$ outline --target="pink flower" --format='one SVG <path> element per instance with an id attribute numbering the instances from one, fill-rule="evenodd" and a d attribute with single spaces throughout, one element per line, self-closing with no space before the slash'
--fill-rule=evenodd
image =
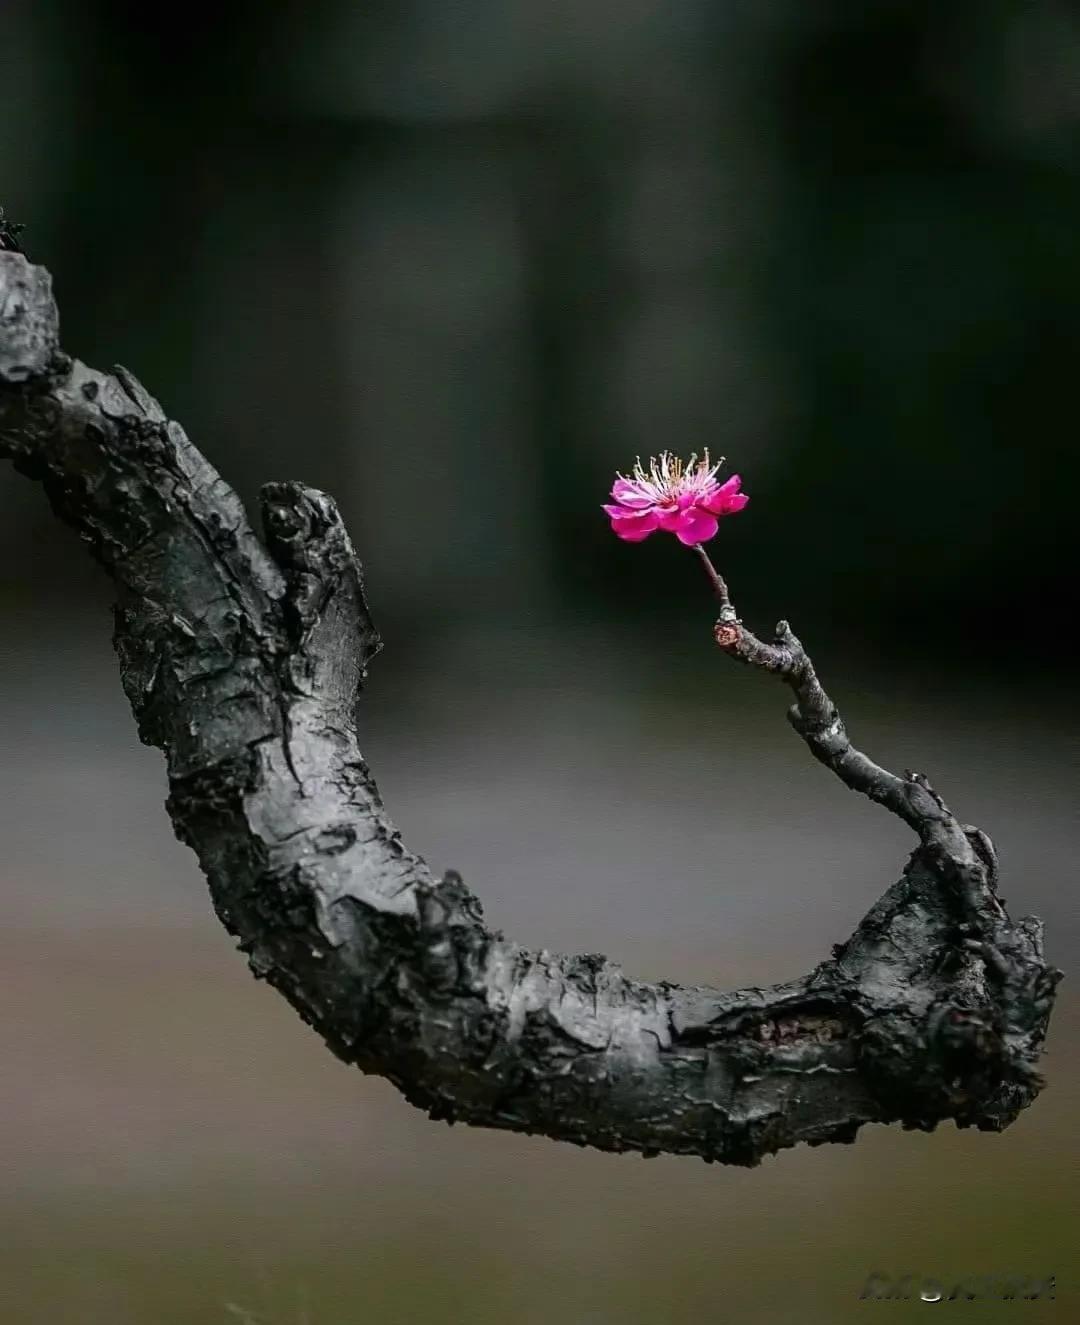
<path id="1" fill-rule="evenodd" d="M 716 536 L 719 518 L 742 511 L 750 498 L 740 492 L 741 478 L 735 474 L 722 484 L 717 482 L 716 475 L 723 461 L 711 465 L 707 450 L 702 461 L 693 455 L 686 464 L 666 451 L 650 459 L 648 472 L 638 460 L 629 478 L 619 474 L 611 491 L 613 502 L 602 507 L 610 518 L 613 532 L 624 541 L 639 542 L 658 530 L 673 533 L 687 546 L 706 542 Z"/>

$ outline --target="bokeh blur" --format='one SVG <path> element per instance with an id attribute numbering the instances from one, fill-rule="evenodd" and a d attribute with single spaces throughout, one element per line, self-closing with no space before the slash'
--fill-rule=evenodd
<path id="1" fill-rule="evenodd" d="M 748 1173 L 663 1157 L 649 1162 L 427 1122 L 384 1084 L 339 1065 L 275 994 L 253 982 L 213 915 L 193 857 L 171 838 L 159 754 L 138 746 L 109 647 L 108 586 L 26 480 L 0 469 L 0 971 L 0 1319 L 19 1325 L 353 1325 L 358 1322 L 827 1325 L 925 1309 L 857 1301 L 868 1274 L 1057 1273 L 1056 1303 L 964 1306 L 966 1318 L 1075 1320 L 1080 1019 L 1072 974 L 1080 954 L 1074 610 L 1077 364 L 1080 359 L 1080 12 L 1066 0 L 871 0 L 318 0 L 149 7 L 116 0 L 5 0 L 0 17 L 0 200 L 57 283 L 67 349 L 101 368 L 121 361 L 147 384 L 247 500 L 267 478 L 300 478 L 337 495 L 364 561 L 385 647 L 364 704 L 366 750 L 406 841 L 471 881 L 496 925 L 533 946 L 608 952 L 635 975 L 727 984 L 764 983 L 810 969 L 894 879 L 911 845 L 906 830 L 829 779 L 786 728 L 782 692 L 714 655 L 708 593 L 695 562 L 668 537 L 622 546 L 597 510 L 615 471 L 662 447 L 727 455 L 753 500 L 713 545 L 745 617 L 760 627 L 790 616 L 862 745 L 890 766 L 919 768 L 999 845 L 1010 908 L 1044 916 L 1051 959 L 1066 969 L 1047 1057 L 1048 1091 L 1002 1136 L 867 1129 L 854 1146 L 791 1151 Z"/>

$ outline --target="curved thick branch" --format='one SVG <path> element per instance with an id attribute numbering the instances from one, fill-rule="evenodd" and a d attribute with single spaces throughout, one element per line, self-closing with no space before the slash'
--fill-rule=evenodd
<path id="1" fill-rule="evenodd" d="M 263 540 L 250 528 L 237 497 L 129 372 L 99 373 L 60 353 L 48 274 L 15 252 L 0 252 L 0 453 L 43 485 L 58 515 L 78 530 L 117 585 L 115 646 L 141 738 L 166 752 L 174 828 L 199 856 L 218 915 L 248 956 L 252 970 L 278 988 L 342 1059 L 388 1078 L 435 1117 L 546 1135 L 611 1150 L 670 1151 L 741 1165 L 798 1142 L 848 1141 L 871 1120 L 931 1129 L 944 1118 L 990 1130 L 1006 1126 L 1039 1092 L 1037 1064 L 1059 974 L 1043 961 L 1040 923 L 1032 917 L 1013 923 L 997 899 L 992 850 L 985 836 L 958 823 L 922 777 L 891 775 L 854 750 L 801 645 L 784 625 L 767 645 L 730 618 L 718 625 L 720 646 L 749 664 L 779 674 L 796 693 L 792 720 L 816 756 L 848 783 L 902 816 L 921 838 L 906 868 L 844 944 L 807 976 L 783 985 L 726 992 L 633 981 L 603 957 L 530 952 L 485 927 L 479 903 L 455 873 L 439 879 L 404 844 L 388 818 L 359 747 L 356 696 L 379 642 L 366 605 L 361 569 L 331 498 L 293 482 L 263 489 Z"/>

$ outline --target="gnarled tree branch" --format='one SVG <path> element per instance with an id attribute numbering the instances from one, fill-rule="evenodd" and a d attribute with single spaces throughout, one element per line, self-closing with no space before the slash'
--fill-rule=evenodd
<path id="1" fill-rule="evenodd" d="M 1037 1065 L 1059 974 L 1044 963 L 1039 920 L 1011 921 L 997 897 L 993 850 L 984 834 L 958 823 L 923 777 L 892 775 L 854 749 L 799 640 L 782 623 L 774 643 L 762 643 L 727 612 L 716 627 L 720 647 L 748 664 L 778 674 L 794 691 L 793 723 L 817 758 L 847 783 L 905 819 L 921 839 L 902 874 L 831 958 L 790 984 L 730 992 L 633 981 L 603 957 L 530 952 L 486 928 L 479 904 L 455 873 L 438 880 L 393 829 L 359 749 L 356 695 L 379 642 L 365 602 L 361 569 L 331 498 L 293 482 L 263 489 L 264 542 L 254 534 L 234 493 L 129 372 L 99 373 L 61 353 L 48 274 L 14 251 L 0 252 L 0 453 L 43 485 L 57 514 L 79 531 L 117 585 L 115 646 L 141 738 L 166 752 L 170 811 L 178 836 L 196 851 L 219 915 L 259 975 L 274 984 L 342 1059 L 389 1079 L 434 1117 L 541 1134 L 611 1150 L 670 1151 L 746 1166 L 797 1142 L 849 1141 L 866 1121 L 932 1129 L 942 1118 L 986 1129 L 1003 1129 L 1040 1090 Z"/>

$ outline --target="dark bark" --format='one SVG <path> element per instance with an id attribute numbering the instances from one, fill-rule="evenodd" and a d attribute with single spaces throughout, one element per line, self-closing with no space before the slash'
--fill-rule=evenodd
<path id="1" fill-rule="evenodd" d="M 527 951 L 485 927 L 479 903 L 455 873 L 438 880 L 403 843 L 387 816 L 358 744 L 357 694 L 379 642 L 366 606 L 361 570 L 331 498 L 292 482 L 263 488 L 263 541 L 251 530 L 236 495 L 127 370 L 99 373 L 60 353 L 48 274 L 12 251 L 0 253 L 0 453 L 43 485 L 57 514 L 79 531 L 117 586 L 115 646 L 141 737 L 167 755 L 170 815 L 179 837 L 196 851 L 219 915 L 259 976 L 274 984 L 342 1059 L 388 1078 L 434 1117 L 545 1135 L 611 1150 L 670 1151 L 746 1166 L 797 1142 L 850 1141 L 866 1121 L 930 1129 L 944 1118 L 994 1131 L 1008 1125 L 1041 1089 L 1037 1066 L 1059 973 L 1044 963 L 1039 920 L 1011 921 L 997 897 L 994 852 L 986 835 L 957 821 L 922 776 L 887 773 L 854 748 L 799 643 L 783 623 L 773 644 L 758 641 L 727 609 L 716 629 L 720 647 L 751 665 L 777 673 L 795 692 L 792 721 L 816 757 L 848 784 L 904 818 L 920 839 L 903 872 L 831 958 L 790 984 L 729 992 L 632 981 L 604 957 Z"/>
<path id="2" fill-rule="evenodd" d="M 6 220 L 3 208 L 0 208 L 0 251 L 22 252 L 18 236 L 24 227 L 20 224 Z"/>

